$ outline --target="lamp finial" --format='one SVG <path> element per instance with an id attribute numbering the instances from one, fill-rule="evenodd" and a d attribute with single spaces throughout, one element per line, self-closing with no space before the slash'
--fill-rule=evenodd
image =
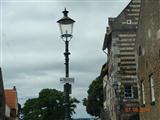
<path id="1" fill-rule="evenodd" d="M 67 12 L 66 7 L 63 12 L 64 16 L 67 17 L 68 15 L 68 10 Z"/>

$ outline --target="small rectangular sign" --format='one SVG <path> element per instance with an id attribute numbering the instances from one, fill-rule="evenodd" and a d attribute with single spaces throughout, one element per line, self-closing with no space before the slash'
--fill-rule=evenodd
<path id="1" fill-rule="evenodd" d="M 67 83 L 71 84 L 74 83 L 74 78 L 72 77 L 73 78 L 66 77 L 64 78 L 60 78 L 60 83 L 64 83 L 63 84 Z"/>

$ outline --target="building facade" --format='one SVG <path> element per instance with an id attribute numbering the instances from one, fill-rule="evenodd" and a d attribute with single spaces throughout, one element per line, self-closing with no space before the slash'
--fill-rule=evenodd
<path id="1" fill-rule="evenodd" d="M 139 83 L 138 85 L 137 68 L 137 55 L 135 51 L 136 46 L 135 46 L 139 21 L 140 10 L 141 6 L 141 0 L 131 0 L 131 1 L 121 13 L 115 18 L 109 18 L 109 26 L 107 29 L 103 46 L 103 50 L 106 51 L 107 48 L 107 59 L 108 57 L 107 64 L 108 72 L 104 78 L 104 88 L 106 88 L 106 99 L 104 102 L 106 109 L 109 113 L 109 119 L 114 120 L 139 120 L 139 104 L 138 89 Z"/>
<path id="2" fill-rule="evenodd" d="M 4 92 L 3 79 L 1 68 L 0 69 L 0 120 L 4 120 L 5 118 L 5 97 Z"/>
<path id="3" fill-rule="evenodd" d="M 105 52 L 106 54 L 107 52 L 107 62 L 104 67 L 104 70 L 106 74 L 103 77 L 103 95 L 104 101 L 103 105 L 105 114 L 104 117 L 105 115 L 105 120 L 111 120 L 115 119 L 116 120 L 116 115 L 115 113 L 116 109 L 115 111 L 116 107 L 115 109 L 116 99 L 116 95 L 113 87 L 112 86 L 113 80 L 111 78 L 113 77 L 110 77 L 111 72 L 109 71 L 111 71 L 111 67 L 112 65 L 110 57 L 111 53 L 111 38 L 112 40 L 111 32 L 108 26 L 106 30 L 105 40 L 103 45 L 103 49 Z M 104 50 L 107 49 L 107 51 Z"/>
<path id="4" fill-rule="evenodd" d="M 18 115 L 19 117 L 18 112 L 18 103 L 17 92 L 15 87 L 12 88 L 14 89 L 5 89 L 5 93 L 6 105 L 6 120 L 18 120 Z"/>
<path id="5" fill-rule="evenodd" d="M 137 37 L 136 47 L 138 59 L 138 76 L 140 88 L 140 120 L 159 120 L 160 118 L 160 1 L 158 0 L 142 0 L 140 17 L 138 34 Z"/>

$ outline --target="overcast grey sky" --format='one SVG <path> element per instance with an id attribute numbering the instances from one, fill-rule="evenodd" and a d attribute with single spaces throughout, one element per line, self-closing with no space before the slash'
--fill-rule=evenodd
<path id="1" fill-rule="evenodd" d="M 66 6 L 69 11 L 69 16 L 76 21 L 73 32 L 73 38 L 70 42 L 70 76 L 75 78 L 75 82 L 73 85 L 73 89 L 72 95 L 80 100 L 80 101 L 87 96 L 87 92 L 89 84 L 100 74 L 101 67 L 106 61 L 106 56 L 102 50 L 102 46 L 106 29 L 108 22 L 108 17 L 116 17 L 124 8 L 128 4 L 130 0 L 120 0 L 92 1 L 77 1 L 79 0 L 71 1 L 59 1 L 21 0 L 15 0 L 17 1 L 9 0 L 1 0 L 1 65 L 3 72 L 4 82 L 5 88 L 11 88 L 16 85 L 18 92 L 19 103 L 23 104 L 27 98 L 37 97 L 40 90 L 44 88 L 54 88 L 63 91 L 63 85 L 59 83 L 59 78 L 64 76 L 64 58 L 63 54 L 64 50 L 64 43 L 59 36 L 60 36 L 60 32 L 58 26 L 56 22 L 58 20 L 63 16 L 62 12 Z M 89 117 L 81 103 L 79 104 L 74 117 Z"/>

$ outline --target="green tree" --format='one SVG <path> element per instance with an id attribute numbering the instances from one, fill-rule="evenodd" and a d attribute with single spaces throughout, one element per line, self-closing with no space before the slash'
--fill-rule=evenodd
<path id="1" fill-rule="evenodd" d="M 24 120 L 64 120 L 64 99 L 63 92 L 53 89 L 44 89 L 40 91 L 39 96 L 40 97 L 36 98 L 28 99 L 25 103 L 22 111 L 24 118 Z M 76 98 L 70 98 L 70 108 L 71 115 L 76 112 L 74 110 L 76 107 L 76 103 L 80 103 L 79 102 Z"/>
<path id="2" fill-rule="evenodd" d="M 101 109 L 103 105 L 103 79 L 99 77 L 97 78 L 91 83 L 87 92 L 88 93 L 88 97 L 83 99 L 83 105 L 87 107 L 86 108 L 87 113 L 93 116 L 100 117 Z"/>

